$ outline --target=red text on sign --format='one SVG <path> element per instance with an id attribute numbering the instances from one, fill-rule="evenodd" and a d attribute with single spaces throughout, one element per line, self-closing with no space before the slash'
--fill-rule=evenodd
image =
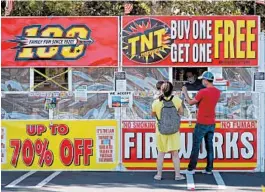
<path id="1" fill-rule="evenodd" d="M 52 124 L 54 125 L 50 125 L 49 127 L 51 130 L 51 134 L 53 135 L 57 135 L 58 132 L 60 135 L 67 135 L 69 132 L 69 127 L 67 125 L 63 124 Z"/>
<path id="2" fill-rule="evenodd" d="M 10 141 L 10 147 L 14 149 L 13 154 L 11 159 L 11 163 L 15 168 L 17 165 L 20 153 L 20 151 L 22 155 L 22 159 L 23 163 L 27 166 L 31 166 L 34 162 L 35 152 L 39 157 L 38 165 L 42 167 L 45 162 L 46 166 L 51 166 L 53 162 L 53 155 L 52 151 L 48 150 L 49 141 L 45 139 L 43 143 L 39 138 L 34 144 L 31 140 L 27 139 L 23 142 L 18 139 L 14 139 Z M 21 151 L 22 148 L 22 153 Z"/>
<path id="3" fill-rule="evenodd" d="M 13 154 L 11 159 L 11 163 L 15 168 L 17 165 L 17 163 L 18 161 L 21 148 L 21 141 L 19 140 L 11 140 L 10 143 L 10 147 L 13 148 L 14 148 Z"/>
<path id="4" fill-rule="evenodd" d="M 34 124 L 32 125 L 27 125 L 26 127 L 26 131 L 28 135 L 33 136 L 37 135 L 40 136 L 44 133 L 45 133 L 47 129 L 45 125 L 42 125 Z"/>
<path id="5" fill-rule="evenodd" d="M 74 139 L 74 143 L 70 142 L 72 141 L 68 139 L 65 139 L 61 142 L 60 147 L 60 157 L 61 161 L 65 166 L 69 166 L 74 162 L 75 165 L 78 166 L 81 164 L 80 157 L 83 156 L 83 164 L 86 165 L 90 165 L 90 156 L 94 155 L 93 154 L 93 150 L 92 148 L 93 144 L 93 140 L 91 139 Z"/>

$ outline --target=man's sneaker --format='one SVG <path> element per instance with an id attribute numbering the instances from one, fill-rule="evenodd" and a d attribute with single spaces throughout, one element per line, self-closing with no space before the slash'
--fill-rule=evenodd
<path id="1" fill-rule="evenodd" d="M 195 170 L 191 170 L 191 171 L 187 169 L 185 172 L 187 174 L 194 175 L 195 174 Z"/>
<path id="2" fill-rule="evenodd" d="M 212 171 L 209 171 L 203 170 L 202 173 L 205 174 L 211 175 L 212 173 Z"/>

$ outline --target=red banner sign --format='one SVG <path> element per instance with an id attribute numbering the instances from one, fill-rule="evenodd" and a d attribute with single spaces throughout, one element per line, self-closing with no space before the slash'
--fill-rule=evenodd
<path id="1" fill-rule="evenodd" d="M 2 41 L 1 43 L 2 47 L 1 51 L 2 55 L 1 59 L 2 67 L 14 67 L 37 66 L 47 66 L 51 67 L 58 66 L 117 66 L 118 62 L 119 29 L 118 26 L 118 17 L 53 17 L 45 18 L 28 17 L 24 18 L 1 18 L 2 26 Z"/>
<path id="2" fill-rule="evenodd" d="M 213 141 L 214 151 L 214 169 L 229 170 L 254 170 L 257 166 L 257 121 L 225 121 L 223 122 L 216 122 L 216 128 Z M 156 161 L 157 155 L 155 131 L 155 121 L 123 121 L 122 126 L 122 144 L 123 148 L 122 152 L 123 156 L 122 155 L 123 166 L 128 169 L 137 170 L 143 170 L 156 169 Z M 195 124 L 194 121 L 191 125 L 186 121 L 182 122 L 180 131 L 181 135 L 181 148 L 179 153 L 181 161 L 181 168 L 186 169 L 189 163 L 192 147 L 193 132 Z M 204 141 L 202 142 L 197 169 L 202 169 L 206 167 L 206 156 L 207 154 Z M 167 154 L 165 159 L 164 168 L 167 169 L 173 169 L 173 166 L 170 154 Z"/>
<path id="3" fill-rule="evenodd" d="M 257 16 L 167 16 L 137 17 L 125 16 L 122 22 L 123 29 L 122 36 L 123 61 L 122 62 L 124 66 L 170 66 L 174 67 L 183 66 L 229 66 L 233 67 L 244 66 L 258 66 L 258 39 L 259 25 Z"/>

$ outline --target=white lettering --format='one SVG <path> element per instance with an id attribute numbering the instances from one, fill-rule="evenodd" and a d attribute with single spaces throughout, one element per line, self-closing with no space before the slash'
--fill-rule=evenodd
<path id="1" fill-rule="evenodd" d="M 242 143 L 246 148 L 242 148 L 241 150 L 241 154 L 244 159 L 251 159 L 253 157 L 254 153 L 254 149 L 250 142 L 250 141 L 254 141 L 254 139 L 253 135 L 249 132 L 244 132 L 246 133 L 243 133 L 241 137 Z"/>
<path id="2" fill-rule="evenodd" d="M 224 133 L 216 132 L 213 139 L 214 159 L 237 159 L 241 158 L 246 159 L 250 159 L 254 157 L 255 151 L 255 146 L 253 146 L 254 137 L 253 133 L 249 132 L 245 132 L 241 133 L 237 132 L 228 132 Z M 124 158 L 127 159 L 136 158 L 140 160 L 145 159 L 157 159 L 156 137 L 155 133 L 151 132 L 141 132 L 133 133 L 129 132 L 124 134 Z M 187 133 L 183 132 L 185 133 L 181 133 L 181 148 L 179 154 L 180 158 L 185 159 L 190 159 L 192 149 L 193 139 L 193 133 Z M 205 142 L 203 139 L 199 155 L 199 159 L 205 159 L 207 155 L 207 151 L 206 149 Z M 111 153 L 111 148 L 102 147 L 98 150 L 105 151 L 104 153 Z M 164 159 L 171 159 L 171 153 L 167 153 Z"/>
<path id="3" fill-rule="evenodd" d="M 133 147 L 134 147 L 134 142 L 131 142 L 130 139 L 133 138 L 134 138 L 134 133 L 126 133 L 125 136 L 125 153 L 124 157 L 127 159 L 130 159 L 130 148 Z"/>
<path id="4" fill-rule="evenodd" d="M 196 41 L 199 37 L 199 28 L 198 30 L 199 27 L 198 20 L 194 20 L 193 25 L 193 37 Z"/>
<path id="5" fill-rule="evenodd" d="M 217 133 L 217 131 L 214 135 L 214 140 L 213 144 L 214 152 L 214 158 L 223 159 L 224 155 L 223 157 L 223 152 L 222 147 L 224 143 L 223 137 L 221 133 Z"/>
<path id="6" fill-rule="evenodd" d="M 143 136 L 142 138 L 142 133 L 137 133 L 137 158 L 140 159 L 143 157 L 142 144 L 143 142 L 142 140 Z"/>
<path id="7" fill-rule="evenodd" d="M 189 53 L 190 44 L 174 44 L 174 42 L 171 46 L 171 61 L 174 62 L 184 62 L 184 59 L 186 63 L 187 62 L 189 61 L 189 55 L 188 51 Z"/>
<path id="8" fill-rule="evenodd" d="M 226 158 L 230 159 L 230 158 L 234 157 L 232 158 L 239 158 L 237 142 L 238 140 L 238 135 L 240 134 L 236 133 L 226 133 Z"/>
<path id="9" fill-rule="evenodd" d="M 199 20 L 194 20 L 193 23 L 193 37 L 195 40 L 200 39 L 212 39 L 212 35 L 210 33 L 212 30 L 212 21 L 210 20 L 203 20 L 197 21 Z"/>
<path id="10" fill-rule="evenodd" d="M 171 23 L 171 39 L 176 39 L 177 37 L 176 27 L 177 25 L 176 20 L 172 20 Z"/>
<path id="11" fill-rule="evenodd" d="M 212 39 L 212 36 L 210 32 L 212 31 L 212 21 L 211 20 L 207 20 L 207 39 Z"/>
<path id="12" fill-rule="evenodd" d="M 146 134 L 145 141 L 145 158 L 146 158 L 150 159 L 153 155 L 151 157 L 151 153 L 153 154 L 157 154 L 156 148 L 156 144 L 154 134 L 152 133 L 146 133 L 145 136 Z"/>
<path id="13" fill-rule="evenodd" d="M 190 21 L 188 20 L 172 20 L 171 23 L 171 39 L 178 39 L 176 38 L 181 39 L 179 40 L 186 38 L 184 39 L 189 39 L 190 25 Z"/>
<path id="14" fill-rule="evenodd" d="M 213 62 L 212 61 L 211 57 L 210 57 L 212 53 L 212 49 L 210 48 L 212 48 L 212 44 L 206 44 L 207 49 L 206 52 L 207 60 L 205 61 L 209 62 Z"/>
<path id="15" fill-rule="evenodd" d="M 195 44 L 197 43 L 193 44 L 193 61 L 196 62 L 210 62 L 212 61 L 211 56 L 210 58 L 212 52 L 211 47 L 213 45 L 209 44 L 202 43 L 200 44 Z"/>

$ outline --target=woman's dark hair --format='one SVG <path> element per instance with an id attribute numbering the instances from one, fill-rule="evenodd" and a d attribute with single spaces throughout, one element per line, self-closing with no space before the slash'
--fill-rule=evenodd
<path id="1" fill-rule="evenodd" d="M 157 90 L 161 90 L 161 87 L 164 82 L 165 81 L 158 81 L 156 84 L 156 86 Z"/>
<path id="2" fill-rule="evenodd" d="M 173 86 L 171 82 L 167 81 L 163 83 L 161 87 L 162 94 L 159 98 L 160 101 L 164 100 L 164 97 L 168 97 L 171 96 L 171 95 L 173 91 Z"/>

